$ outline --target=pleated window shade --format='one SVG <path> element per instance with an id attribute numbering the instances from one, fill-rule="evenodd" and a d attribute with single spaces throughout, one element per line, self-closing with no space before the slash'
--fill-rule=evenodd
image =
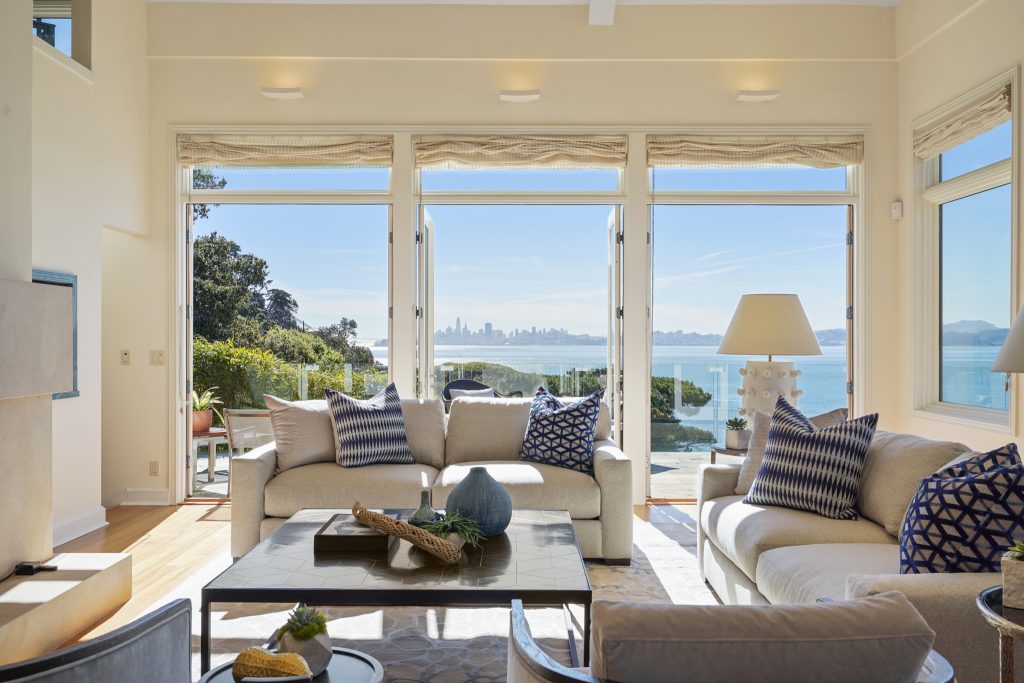
<path id="1" fill-rule="evenodd" d="M 1010 119 L 1012 114 L 1011 95 L 1011 85 L 1008 84 L 953 116 L 939 123 L 913 132 L 913 144 L 914 154 L 921 159 L 928 159 L 939 155 L 997 126 Z"/>
<path id="2" fill-rule="evenodd" d="M 626 136 L 600 135 L 577 136 L 567 135 L 483 135 L 475 136 L 424 135 L 414 137 L 416 163 L 421 169 L 452 170 L 472 168 L 492 169 L 532 168 L 545 169 L 600 169 L 623 168 L 626 163 L 628 143 Z"/>
<path id="3" fill-rule="evenodd" d="M 393 157 L 393 140 L 391 136 L 341 135 L 312 136 L 308 135 L 234 135 L 180 134 L 177 139 L 179 161 L 185 165 L 223 167 L 373 167 L 391 166 Z"/>
<path id="4" fill-rule="evenodd" d="M 861 164 L 864 156 L 864 141 L 861 135 L 839 136 L 715 136 L 693 135 L 652 135 L 647 138 L 648 165 L 655 168 L 688 167 L 759 167 L 792 165 L 826 169 Z"/>

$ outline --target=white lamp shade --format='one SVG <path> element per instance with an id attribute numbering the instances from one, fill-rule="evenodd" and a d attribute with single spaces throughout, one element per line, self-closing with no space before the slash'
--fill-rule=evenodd
<path id="1" fill-rule="evenodd" d="M 719 354 L 742 355 L 777 355 L 794 356 L 823 354 L 797 295 L 793 294 L 747 294 L 742 296 L 718 350 Z"/>
<path id="2" fill-rule="evenodd" d="M 992 367 L 993 372 L 1024 372 L 1024 308 L 1019 313 Z"/>

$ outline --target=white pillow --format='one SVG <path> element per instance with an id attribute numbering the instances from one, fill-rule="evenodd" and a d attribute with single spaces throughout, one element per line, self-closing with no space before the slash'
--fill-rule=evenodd
<path id="1" fill-rule="evenodd" d="M 277 472 L 308 464 L 320 462 L 334 462 L 335 455 L 334 431 L 326 400 L 289 401 L 266 394 L 263 397 L 270 413 L 277 451 Z"/>

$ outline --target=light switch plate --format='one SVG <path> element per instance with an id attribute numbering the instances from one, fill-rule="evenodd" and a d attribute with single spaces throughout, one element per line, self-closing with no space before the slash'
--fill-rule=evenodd
<path id="1" fill-rule="evenodd" d="M 891 219 L 896 220 L 902 219 L 903 215 L 903 202 L 898 200 L 891 203 L 890 214 Z"/>
<path id="2" fill-rule="evenodd" d="M 126 349 L 122 349 L 120 353 L 120 360 L 121 364 L 125 366 L 130 365 L 131 360 L 130 355 L 130 350 Z"/>
<path id="3" fill-rule="evenodd" d="M 164 366 L 166 363 L 166 356 L 165 351 L 161 350 L 150 350 L 150 366 Z"/>

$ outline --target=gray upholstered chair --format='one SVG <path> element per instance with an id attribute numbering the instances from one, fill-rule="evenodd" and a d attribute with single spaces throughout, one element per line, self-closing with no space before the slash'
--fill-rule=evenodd
<path id="1" fill-rule="evenodd" d="M 773 606 L 672 605 L 599 601 L 593 604 L 592 668 L 569 668 L 553 660 L 533 639 L 520 600 L 512 601 L 507 677 L 508 683 L 690 683 L 822 683 L 949 683 L 954 680 L 952 666 L 931 648 L 934 633 L 909 601 L 900 593 L 886 593 L 856 601 L 821 604 Z"/>
<path id="2" fill-rule="evenodd" d="M 191 601 L 181 598 L 127 625 L 100 637 L 29 660 L 0 667 L 0 682 L 19 681 L 38 683 L 188 683 L 191 679 Z"/>

